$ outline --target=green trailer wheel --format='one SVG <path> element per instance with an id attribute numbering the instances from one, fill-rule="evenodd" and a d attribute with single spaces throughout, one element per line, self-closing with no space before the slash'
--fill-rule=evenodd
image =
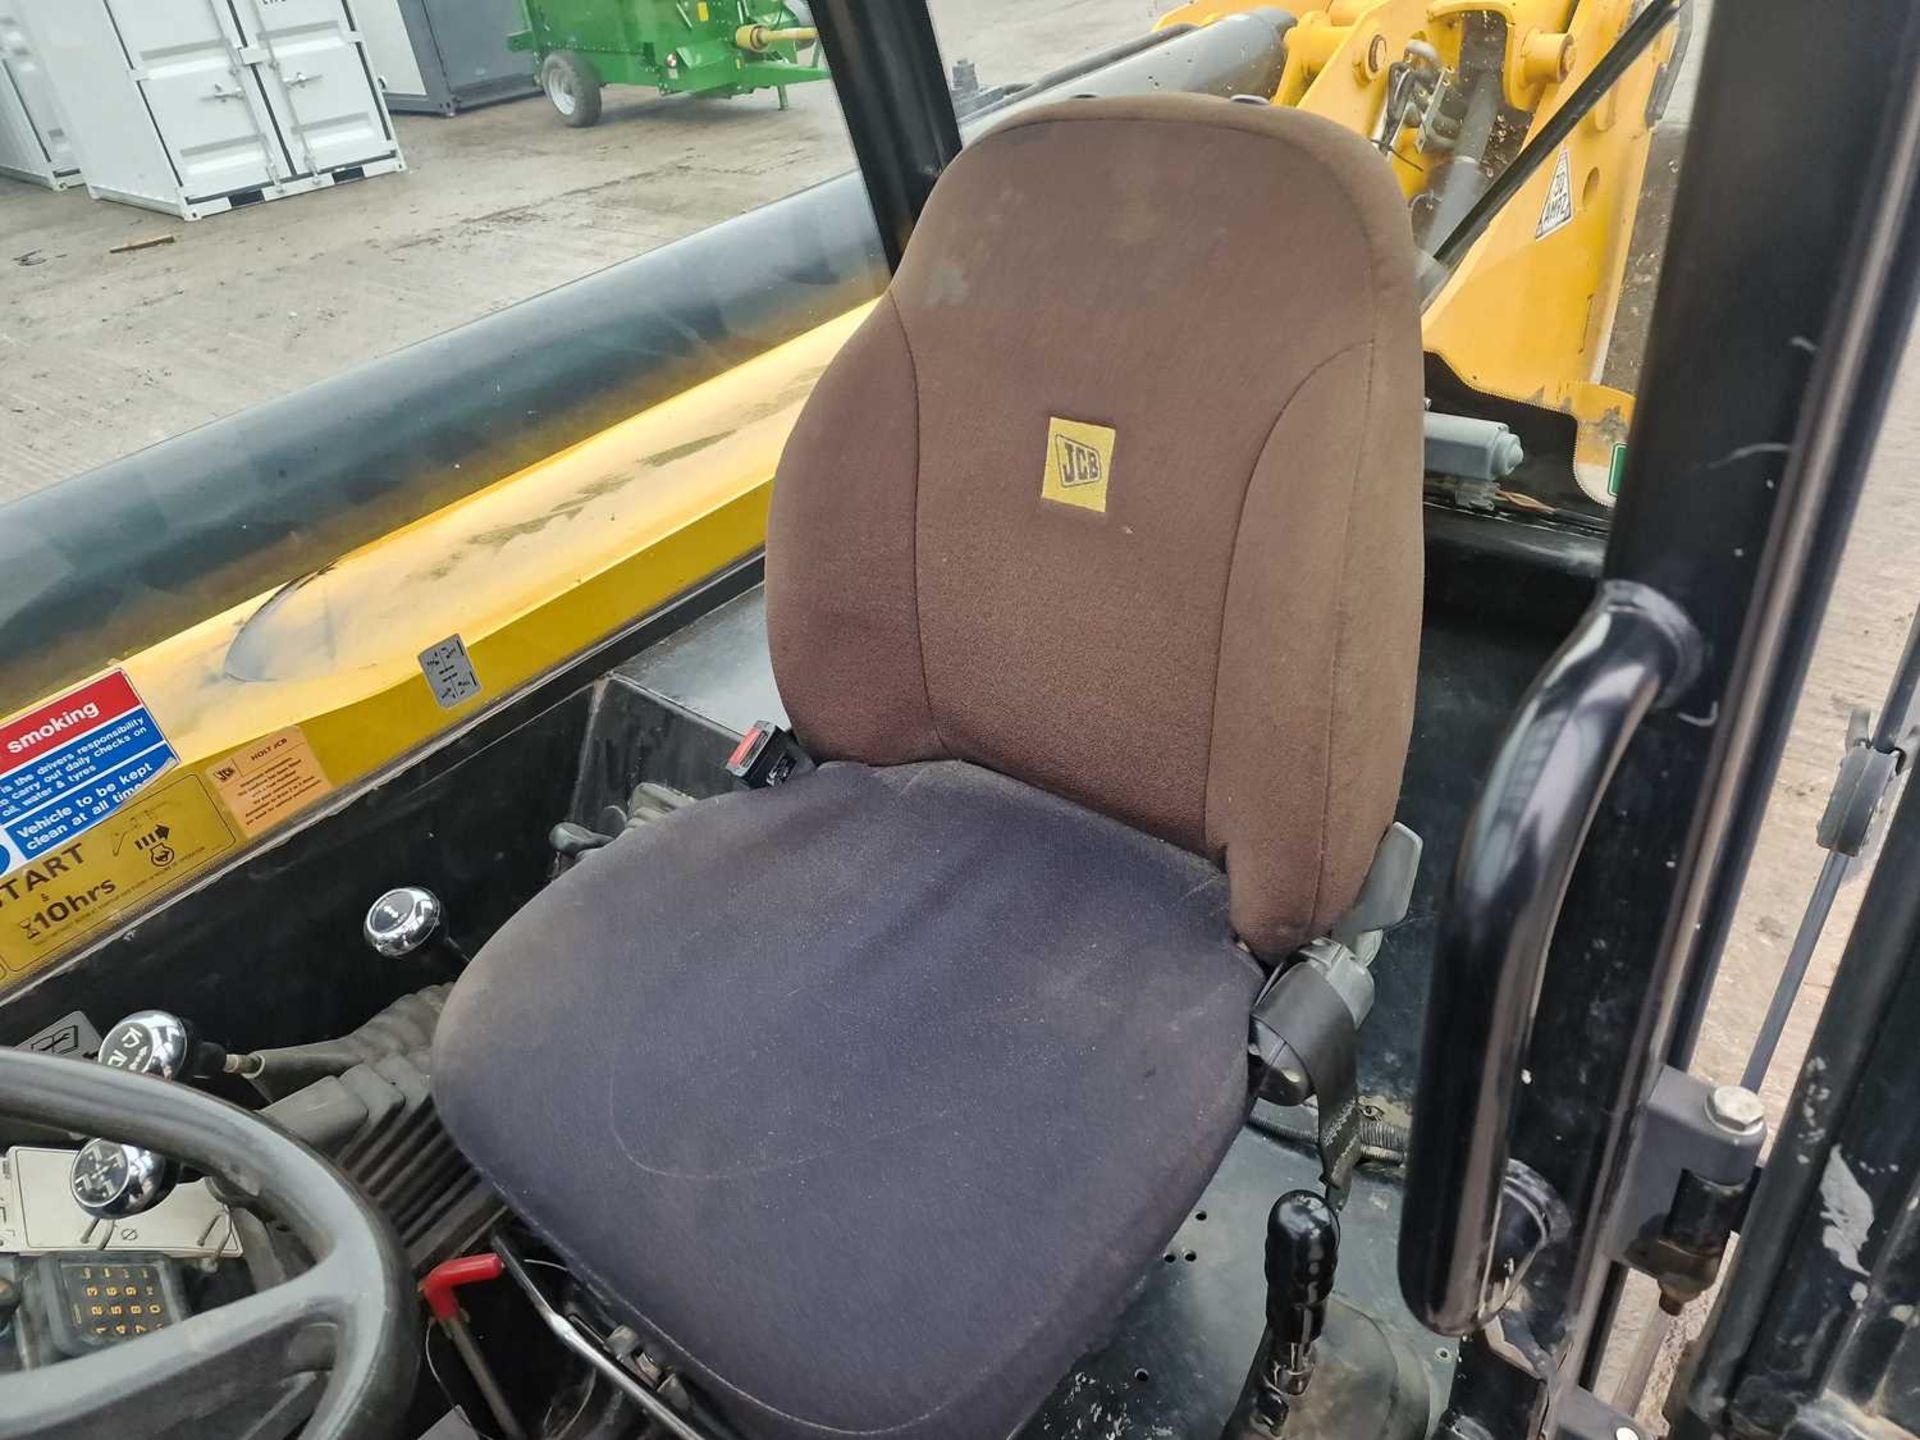
<path id="1" fill-rule="evenodd" d="M 540 67 L 540 82 L 550 102 L 566 124 L 576 128 L 590 127 L 599 121 L 602 109 L 602 81 L 594 66 L 578 54 L 562 51 L 548 56 Z"/>

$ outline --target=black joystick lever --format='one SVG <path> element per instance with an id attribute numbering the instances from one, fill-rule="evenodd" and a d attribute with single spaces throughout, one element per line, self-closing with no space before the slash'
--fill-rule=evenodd
<path id="1" fill-rule="evenodd" d="M 1228 1432 L 1232 1440 L 1271 1440 L 1281 1434 L 1293 1402 L 1306 1390 L 1315 1366 L 1314 1346 L 1324 1326 L 1327 1302 L 1332 1292 L 1339 1247 L 1339 1226 L 1336 1212 L 1318 1193 L 1298 1189 L 1281 1196 L 1269 1215 L 1265 1252 L 1267 1333 L 1256 1356 L 1252 1375 Z"/>

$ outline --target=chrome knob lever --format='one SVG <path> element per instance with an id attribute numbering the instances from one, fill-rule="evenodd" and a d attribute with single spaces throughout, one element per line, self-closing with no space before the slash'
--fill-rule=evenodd
<path id="1" fill-rule="evenodd" d="M 370 948 L 383 958 L 396 959 L 413 954 L 429 943 L 440 930 L 445 912 L 437 896 L 422 887 L 409 886 L 392 889 L 380 896 L 368 910 L 363 927 L 363 936 Z"/>
<path id="2" fill-rule="evenodd" d="M 98 1219 L 119 1219 L 141 1213 L 165 1199 L 179 1179 L 179 1166 L 168 1158 L 143 1147 L 103 1138 L 90 1139 L 76 1154 L 69 1173 L 70 1194 L 79 1208 Z M 113 1025 L 103 1039 L 95 1061 L 105 1066 L 171 1082 L 220 1069 L 225 1055 L 219 1048 L 198 1043 L 186 1021 L 166 1011 L 152 1009 L 133 1012 Z"/>
<path id="3" fill-rule="evenodd" d="M 133 1012 L 111 1027 L 101 1044 L 97 1058 L 99 1064 L 135 1073 L 154 1075 L 167 1080 L 178 1079 L 187 1070 L 195 1048 L 191 1031 L 183 1020 L 168 1012 L 150 1009 Z"/>
<path id="4" fill-rule="evenodd" d="M 139 1214 L 155 1206 L 170 1193 L 178 1179 L 178 1168 L 171 1160 L 143 1147 L 96 1137 L 76 1152 L 69 1174 L 70 1195 L 78 1206 L 96 1219 L 116 1220 Z"/>

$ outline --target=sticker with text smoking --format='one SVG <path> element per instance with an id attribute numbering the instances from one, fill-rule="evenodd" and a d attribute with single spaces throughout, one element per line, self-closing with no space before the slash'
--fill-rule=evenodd
<path id="1" fill-rule="evenodd" d="M 73 689 L 0 726 L 0 875 L 61 846 L 108 818 L 178 757 L 123 671 L 115 671 Z"/>

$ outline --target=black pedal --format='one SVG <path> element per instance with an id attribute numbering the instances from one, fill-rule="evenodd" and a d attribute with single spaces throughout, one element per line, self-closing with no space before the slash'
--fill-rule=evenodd
<path id="1" fill-rule="evenodd" d="M 758 721 L 749 727 L 726 763 L 726 770 L 749 788 L 762 788 L 778 784 L 815 769 L 815 763 L 791 732 L 766 721 Z"/>

